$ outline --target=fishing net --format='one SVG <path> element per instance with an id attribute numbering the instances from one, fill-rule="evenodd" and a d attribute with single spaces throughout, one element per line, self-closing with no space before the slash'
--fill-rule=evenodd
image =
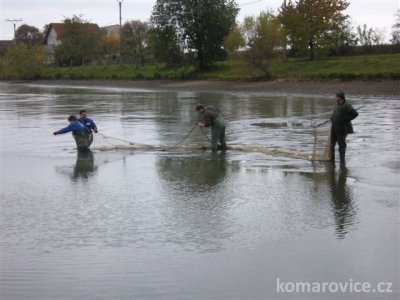
<path id="1" fill-rule="evenodd" d="M 210 140 L 207 130 L 194 126 L 188 134 L 175 144 L 159 146 L 160 145 L 151 145 L 138 143 L 110 136 L 100 133 L 94 134 L 94 140 L 92 148 L 96 150 L 104 151 L 111 150 L 136 150 L 175 151 L 179 149 L 194 149 L 210 150 Z M 330 159 L 330 123 L 328 123 L 314 127 L 314 141 L 312 153 L 299 151 L 288 150 L 277 148 L 267 147 L 263 145 L 229 145 L 227 149 L 246 152 L 258 152 L 270 155 L 287 157 L 315 161 L 326 161 Z"/>
<path id="2" fill-rule="evenodd" d="M 160 147 L 156 145 L 152 145 L 137 143 L 122 139 L 114 137 L 109 136 L 101 133 L 95 133 L 93 142 L 92 149 L 101 151 L 116 150 L 150 150 L 152 149 L 156 150 L 160 148 Z"/>

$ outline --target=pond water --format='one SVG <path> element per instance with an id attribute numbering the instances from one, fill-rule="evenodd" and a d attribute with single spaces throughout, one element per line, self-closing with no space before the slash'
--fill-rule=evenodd
<path id="1" fill-rule="evenodd" d="M 53 136 L 52 132 L 67 125 L 66 117 L 84 108 L 95 121 L 101 133 L 135 142 L 156 145 L 173 145 L 188 133 L 198 119 L 193 107 L 198 103 L 217 106 L 225 115 L 241 115 L 227 122 L 227 144 L 258 144 L 292 150 L 311 152 L 313 140 L 311 124 L 327 120 L 334 104 L 333 96 L 260 93 L 164 91 L 98 87 L 39 86 L 1 83 L 0 92 L 0 177 L 0 299 L 366 299 L 399 299 L 399 285 L 400 99 L 354 95 L 348 97 L 355 106 L 365 105 L 353 123 L 356 133 L 348 138 L 347 169 L 326 163 L 235 151 L 219 153 L 198 150 L 176 151 L 97 151 L 83 156 L 76 153 L 74 141 L 70 134 Z M 374 289 L 380 282 L 388 283 L 384 292 L 293 292 L 289 283 L 286 292 L 279 288 L 279 282 L 313 282 L 370 283 Z"/>

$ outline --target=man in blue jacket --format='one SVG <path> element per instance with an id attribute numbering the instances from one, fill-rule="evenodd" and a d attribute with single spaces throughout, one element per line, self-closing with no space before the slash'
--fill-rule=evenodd
<path id="1" fill-rule="evenodd" d="M 68 121 L 71 123 L 66 127 L 61 129 L 53 132 L 53 135 L 64 134 L 70 132 L 72 132 L 72 134 L 76 142 L 77 148 L 79 152 L 90 152 L 90 148 L 89 148 L 93 141 L 93 136 L 92 132 L 88 133 L 83 124 L 78 120 L 76 116 L 72 115 L 68 117 Z"/>
<path id="2" fill-rule="evenodd" d="M 85 110 L 81 110 L 80 113 L 79 123 L 80 121 L 84 126 L 87 133 L 92 133 L 92 131 L 96 133 L 98 132 L 97 129 L 97 127 L 95 123 L 92 119 L 87 117 L 87 111 Z"/>

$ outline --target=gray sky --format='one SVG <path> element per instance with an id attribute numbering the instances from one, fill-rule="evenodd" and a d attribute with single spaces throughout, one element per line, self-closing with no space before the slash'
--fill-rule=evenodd
<path id="1" fill-rule="evenodd" d="M 0 40 L 13 39 L 13 27 L 12 23 L 6 21 L 6 19 L 20 19 L 24 20 L 16 26 L 24 23 L 38 28 L 42 30 L 45 24 L 56 22 L 61 22 L 66 17 L 71 17 L 74 15 L 81 15 L 84 19 L 94 23 L 97 23 L 100 27 L 119 23 L 119 12 L 117 0 L 8 0 L 0 0 Z M 384 29 L 387 37 L 390 36 L 392 26 L 395 22 L 395 13 L 400 7 L 400 0 L 348 0 L 350 5 L 346 12 L 351 18 L 355 26 L 365 24 L 369 27 Z M 122 4 L 122 21 L 135 20 L 148 20 L 150 16 L 155 0 L 124 0 Z M 239 20 L 241 20 L 246 16 L 253 16 L 258 15 L 261 11 L 269 9 L 277 10 L 284 0 L 235 0 L 240 6 Z"/>

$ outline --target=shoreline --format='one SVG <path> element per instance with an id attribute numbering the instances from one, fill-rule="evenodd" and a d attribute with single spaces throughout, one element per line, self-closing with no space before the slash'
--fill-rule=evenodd
<path id="1" fill-rule="evenodd" d="M 175 90 L 194 91 L 223 91 L 281 93 L 314 94 L 334 94 L 341 89 L 347 95 L 389 96 L 394 96 L 400 99 L 400 80 L 370 80 L 366 81 L 358 80 L 347 81 L 333 80 L 285 80 L 263 81 L 221 81 L 199 80 L 142 80 L 138 81 L 132 80 L 95 80 L 43 80 L 21 81 L 2 81 L 7 83 L 55 86 L 72 86 L 76 87 L 85 86 L 95 87 L 97 86 L 106 87 L 131 88 L 157 90 L 166 90 L 171 91 Z"/>

